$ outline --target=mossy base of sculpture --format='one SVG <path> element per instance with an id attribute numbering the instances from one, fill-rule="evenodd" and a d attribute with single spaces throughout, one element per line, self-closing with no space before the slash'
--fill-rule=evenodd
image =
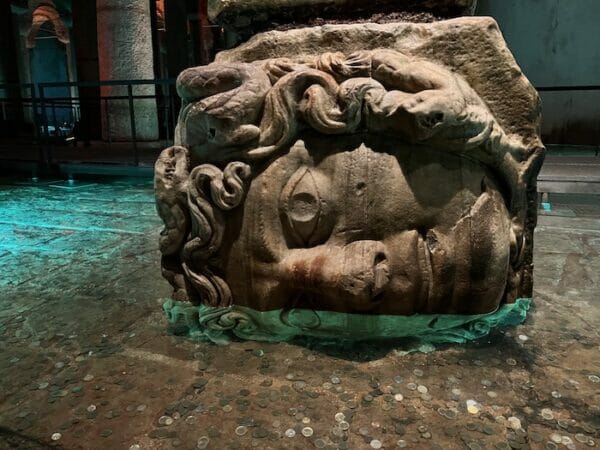
<path id="1" fill-rule="evenodd" d="M 407 316 L 351 314 L 326 311 L 302 310 L 276 310 L 263 312 L 240 306 L 233 306 L 222 308 L 201 305 L 195 306 L 185 302 L 177 302 L 170 299 L 164 302 L 163 308 L 169 322 L 179 329 L 177 334 L 183 334 L 189 337 L 221 344 L 227 343 L 233 338 L 272 342 L 287 341 L 303 336 L 354 341 L 384 339 L 412 338 L 424 344 L 463 343 L 481 338 L 489 334 L 493 328 L 517 325 L 525 321 L 532 299 L 520 298 L 515 303 L 502 305 L 493 313 L 474 315 L 432 314 L 419 314 Z"/>

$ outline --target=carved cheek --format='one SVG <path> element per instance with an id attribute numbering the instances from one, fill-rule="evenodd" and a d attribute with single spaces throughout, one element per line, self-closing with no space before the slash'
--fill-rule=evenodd
<path id="1" fill-rule="evenodd" d="M 280 197 L 280 215 L 286 240 L 289 247 L 307 247 L 317 245 L 326 241 L 330 234 L 333 227 L 332 205 L 328 198 L 330 194 L 329 179 L 311 167 L 302 166 L 292 175 L 284 188 Z"/>

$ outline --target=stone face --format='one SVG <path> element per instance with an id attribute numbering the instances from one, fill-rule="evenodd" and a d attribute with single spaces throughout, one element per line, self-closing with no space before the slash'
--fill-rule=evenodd
<path id="1" fill-rule="evenodd" d="M 214 64 L 185 70 L 177 80 L 183 103 L 176 132 L 176 146 L 165 150 L 157 162 L 155 184 L 158 209 L 165 225 L 160 244 L 163 255 L 163 273 L 175 289 L 174 299 L 216 307 L 236 305 L 262 311 L 298 309 L 385 315 L 488 313 L 520 297 L 531 297 L 531 257 L 533 229 L 536 221 L 535 180 L 545 153 L 539 138 L 539 102 L 536 92 L 518 68 L 491 18 L 464 18 L 431 24 L 347 25 L 265 33 L 236 49 L 220 54 Z"/>

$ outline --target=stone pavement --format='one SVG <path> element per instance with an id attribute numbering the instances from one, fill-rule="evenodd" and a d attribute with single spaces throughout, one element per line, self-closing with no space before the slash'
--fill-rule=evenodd
<path id="1" fill-rule="evenodd" d="M 111 182 L 19 185 L 0 182 L 0 448 L 36 449 L 51 448 L 78 449 L 303 449 L 318 448 L 509 449 L 586 449 L 600 444 L 600 205 L 593 200 L 584 207 L 569 204 L 565 196 L 555 210 L 570 213 L 541 215 L 535 242 L 535 305 L 525 325 L 512 329 L 494 331 L 489 337 L 465 346 L 446 345 L 428 353 L 407 353 L 409 342 L 348 344 L 308 340 L 277 344 L 238 341 L 225 347 L 189 341 L 168 330 L 159 305 L 170 290 L 160 276 L 157 236 L 161 226 L 155 213 L 150 180 L 119 179 Z"/>

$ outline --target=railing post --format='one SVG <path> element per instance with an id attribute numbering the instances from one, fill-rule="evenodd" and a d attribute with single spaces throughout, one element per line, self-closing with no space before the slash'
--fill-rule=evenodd
<path id="1" fill-rule="evenodd" d="M 39 93 L 41 110 L 42 122 L 42 137 L 40 149 L 40 153 L 41 163 L 49 167 L 50 162 L 47 145 L 49 141 L 49 137 L 47 115 L 45 98 L 44 87 L 42 84 L 38 84 Z"/>
<path id="2" fill-rule="evenodd" d="M 134 105 L 133 98 L 133 87 L 131 83 L 127 84 L 130 119 L 131 127 L 131 133 L 133 141 L 134 151 L 134 165 L 137 166 L 139 165 L 139 156 L 138 151 L 136 130 L 135 117 Z"/>
<path id="3" fill-rule="evenodd" d="M 103 107 L 102 111 L 105 117 L 106 125 L 106 138 L 108 139 L 109 147 L 110 149 L 112 146 L 111 127 L 110 114 L 108 109 L 109 107 L 109 102 L 108 104 L 109 99 L 101 97 L 101 103 L 103 100 L 104 104 L 104 109 Z"/>
<path id="4" fill-rule="evenodd" d="M 166 128 L 166 147 L 168 147 L 170 139 L 171 119 L 171 106 L 170 87 L 167 83 L 164 91 L 168 94 L 162 98 L 166 98 L 165 107 L 164 121 Z"/>
<path id="5" fill-rule="evenodd" d="M 30 84 L 29 86 L 31 102 L 32 112 L 32 117 L 34 129 L 34 134 L 35 142 L 39 145 L 41 145 L 40 132 L 39 127 L 40 125 L 38 119 L 38 107 L 37 103 L 38 103 L 36 90 L 35 88 L 35 84 Z"/>

